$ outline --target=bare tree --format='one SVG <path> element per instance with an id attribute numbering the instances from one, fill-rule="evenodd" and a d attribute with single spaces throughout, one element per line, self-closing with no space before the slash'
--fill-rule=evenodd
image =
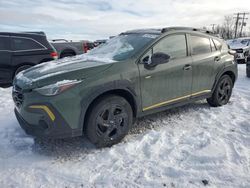
<path id="1" fill-rule="evenodd" d="M 217 27 L 215 27 L 215 31 L 214 31 L 215 33 L 220 35 L 222 38 L 227 39 L 232 39 L 234 35 L 234 29 L 235 25 L 234 21 L 233 16 L 226 16 L 225 15 L 224 20 L 222 25 L 217 25 Z"/>
<path id="2" fill-rule="evenodd" d="M 225 38 L 229 39 L 233 38 L 234 29 L 235 25 L 234 21 L 233 16 L 225 16 L 224 19 L 223 27 L 225 28 L 225 32 L 226 36 Z"/>

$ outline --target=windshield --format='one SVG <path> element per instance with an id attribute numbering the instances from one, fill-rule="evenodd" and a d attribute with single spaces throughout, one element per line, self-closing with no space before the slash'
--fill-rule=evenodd
<path id="1" fill-rule="evenodd" d="M 139 52 L 141 50 L 148 44 L 160 35 L 154 34 L 145 34 L 140 33 L 138 34 L 123 34 L 113 38 L 109 40 L 104 44 L 92 50 L 88 53 L 88 55 L 95 56 L 99 58 L 109 58 L 116 61 L 120 61 L 125 60 L 131 57 L 135 54 Z"/>
<path id="2" fill-rule="evenodd" d="M 249 45 L 250 40 L 248 39 L 239 40 L 241 39 L 236 39 L 234 40 L 228 41 L 228 44 L 233 45 L 239 44 L 240 45 L 241 44 L 246 46 Z"/>
<path id="3" fill-rule="evenodd" d="M 241 44 L 246 45 L 248 45 L 250 40 L 243 40 L 242 39 Z"/>

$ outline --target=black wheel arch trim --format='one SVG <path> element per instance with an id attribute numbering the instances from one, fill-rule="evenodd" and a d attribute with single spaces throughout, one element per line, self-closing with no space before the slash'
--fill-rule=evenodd
<path id="1" fill-rule="evenodd" d="M 238 75 L 237 69 L 237 65 L 236 64 L 234 65 L 226 66 L 224 67 L 217 73 L 214 84 L 212 88 L 212 93 L 213 93 L 219 80 L 221 77 L 223 75 L 228 72 L 229 74 L 229 72 L 234 75 L 235 80 L 234 81 L 233 80 L 234 84 L 237 79 Z"/>
<path id="2" fill-rule="evenodd" d="M 86 118 L 86 115 L 88 110 L 93 102 L 98 98 L 102 96 L 105 96 L 105 94 L 116 94 L 116 91 L 121 91 L 129 93 L 132 97 L 133 103 L 134 101 L 134 106 L 132 106 L 132 107 L 134 114 L 135 118 L 140 111 L 140 103 L 139 96 L 135 91 L 135 86 L 130 81 L 126 80 L 115 80 L 117 81 L 110 82 L 105 84 L 100 87 L 101 86 L 98 86 L 92 89 L 87 96 L 82 99 L 81 104 L 81 110 L 80 119 L 79 124 L 80 122 L 79 128 L 81 128 L 83 129 Z"/>

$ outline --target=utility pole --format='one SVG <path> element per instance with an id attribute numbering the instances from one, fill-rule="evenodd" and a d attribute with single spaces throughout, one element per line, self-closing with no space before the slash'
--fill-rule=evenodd
<path id="1" fill-rule="evenodd" d="M 211 24 L 213 33 L 215 33 L 215 26 L 218 24 Z"/>
<path id="2" fill-rule="evenodd" d="M 235 13 L 237 14 L 234 14 L 238 16 L 234 17 L 236 19 L 235 28 L 235 38 L 237 38 L 238 27 L 240 22 L 238 21 L 242 20 L 241 24 L 240 37 L 242 36 L 243 27 L 246 26 L 245 20 L 249 19 L 245 17 L 247 16 L 245 15 L 249 15 L 249 13 L 244 12 L 242 13 Z M 239 17 L 242 16 L 244 17 Z"/>
<path id="3" fill-rule="evenodd" d="M 235 37 L 233 38 L 237 38 L 237 28 L 238 30 L 239 17 L 240 13 L 237 13 L 236 21 L 235 30 Z"/>
<path id="4" fill-rule="evenodd" d="M 244 11 L 243 16 L 243 17 L 241 25 L 240 37 L 242 37 L 242 35 L 243 27 L 244 27 L 246 23 L 245 24 L 245 20 L 249 19 L 245 17 L 247 16 L 246 15 L 250 14 L 249 13 L 245 13 Z"/>

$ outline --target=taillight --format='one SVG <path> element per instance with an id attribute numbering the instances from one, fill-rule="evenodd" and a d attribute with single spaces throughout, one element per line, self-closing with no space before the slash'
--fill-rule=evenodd
<path id="1" fill-rule="evenodd" d="M 53 52 L 50 54 L 52 58 L 56 60 L 57 58 L 58 60 L 58 56 L 57 52 Z"/>
<path id="2" fill-rule="evenodd" d="M 87 53 L 88 49 L 89 51 L 87 44 L 88 43 L 84 43 L 83 46 L 83 52 L 86 53 Z"/>

